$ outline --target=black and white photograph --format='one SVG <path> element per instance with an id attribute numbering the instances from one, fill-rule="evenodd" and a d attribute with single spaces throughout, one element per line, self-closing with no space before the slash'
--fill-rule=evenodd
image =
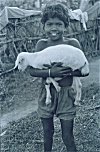
<path id="1" fill-rule="evenodd" d="M 0 0 L 0 152 L 100 152 L 100 0 Z"/>

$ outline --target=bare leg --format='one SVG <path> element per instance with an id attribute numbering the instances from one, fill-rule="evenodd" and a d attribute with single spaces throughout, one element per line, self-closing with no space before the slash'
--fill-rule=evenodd
<path id="1" fill-rule="evenodd" d="M 54 129 L 53 118 L 41 118 L 42 124 L 43 124 L 44 138 L 44 152 L 51 152 L 52 150 L 53 139 Z"/>
<path id="2" fill-rule="evenodd" d="M 63 141 L 66 147 L 68 152 L 78 152 L 76 150 L 75 141 L 74 143 L 73 129 L 73 120 L 65 120 L 61 119 L 60 122 L 61 122 L 62 136 Z"/>

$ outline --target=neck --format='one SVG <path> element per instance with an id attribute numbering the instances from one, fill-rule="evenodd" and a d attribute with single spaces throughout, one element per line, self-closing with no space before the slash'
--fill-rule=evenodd
<path id="1" fill-rule="evenodd" d="M 56 40 L 50 40 L 52 39 L 48 38 L 48 45 L 53 45 L 62 44 L 64 42 L 64 38 L 62 36 L 61 38 Z"/>

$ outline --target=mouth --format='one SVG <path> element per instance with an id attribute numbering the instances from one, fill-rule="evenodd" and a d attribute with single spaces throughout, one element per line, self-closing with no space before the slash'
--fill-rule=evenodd
<path id="1" fill-rule="evenodd" d="M 56 36 L 60 33 L 57 32 L 50 32 L 51 36 Z"/>
<path id="2" fill-rule="evenodd" d="M 56 33 L 51 33 L 52 36 L 56 36 L 58 34 Z"/>
<path id="3" fill-rule="evenodd" d="M 49 35 L 50 38 L 51 36 L 51 39 L 56 40 L 58 39 L 60 34 L 58 33 L 60 32 L 50 32 Z"/>

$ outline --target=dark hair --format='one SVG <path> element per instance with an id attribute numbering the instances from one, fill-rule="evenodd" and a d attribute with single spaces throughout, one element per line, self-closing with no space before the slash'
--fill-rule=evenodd
<path id="1" fill-rule="evenodd" d="M 56 4 L 46 5 L 46 6 L 43 11 L 42 18 L 41 20 L 42 24 L 46 24 L 44 23 L 50 18 L 55 18 L 56 17 L 63 21 L 65 25 L 65 27 L 67 27 L 69 23 L 69 19 L 68 10 L 66 7 L 67 6 L 63 6 L 65 5 L 58 3 L 54 3 Z"/>

